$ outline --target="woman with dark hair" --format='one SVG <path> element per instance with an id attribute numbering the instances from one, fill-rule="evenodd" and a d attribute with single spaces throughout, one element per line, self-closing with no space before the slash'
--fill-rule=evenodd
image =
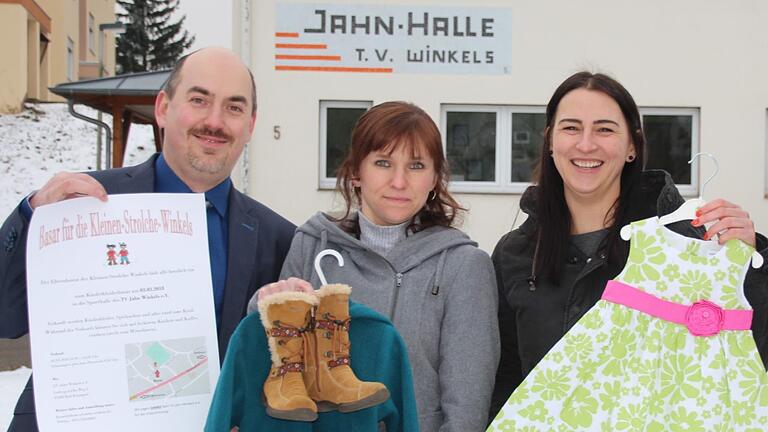
<path id="1" fill-rule="evenodd" d="M 340 252 L 344 260 L 343 268 L 331 263 L 323 265 L 328 281 L 350 284 L 352 300 L 366 305 L 389 318 L 405 340 L 413 373 L 420 431 L 475 431 L 484 429 L 499 355 L 499 339 L 497 325 L 497 293 L 491 260 L 470 238 L 452 226 L 462 208 L 447 191 L 448 171 L 439 130 L 427 113 L 411 103 L 388 102 L 373 107 L 360 118 L 353 130 L 349 152 L 338 172 L 337 188 L 345 199 L 345 209 L 338 218 L 319 212 L 298 229 L 283 267 L 280 281 L 259 289 L 258 301 L 286 291 L 312 292 L 312 286 L 320 286 L 320 280 L 313 270 L 313 260 L 318 253 L 329 248 Z"/>
<path id="2" fill-rule="evenodd" d="M 510 395 L 553 346 L 601 298 L 607 281 L 617 276 L 627 261 L 630 244 L 620 238 L 619 230 L 630 222 L 671 213 L 684 202 L 668 173 L 658 170 L 643 171 L 645 141 L 638 109 L 632 97 L 622 85 L 606 75 L 579 72 L 566 79 L 555 91 L 547 106 L 543 145 L 537 170 L 538 184 L 527 189 L 521 198 L 520 207 L 529 216 L 523 225 L 502 237 L 494 250 L 493 257 L 499 291 L 499 322 L 502 344 L 502 355 L 496 381 L 490 415 L 492 419 Z M 757 234 L 747 212 L 732 203 L 719 199 L 700 207 L 695 220 L 677 222 L 666 227 L 685 236 L 708 239 L 718 235 L 720 244 L 735 238 L 749 244 L 765 256 L 768 240 Z M 762 358 L 768 359 L 766 337 L 768 292 L 765 288 L 768 280 L 762 270 L 751 270 L 747 275 L 745 286 L 746 297 L 754 308 L 753 334 Z M 705 231 L 704 224 L 714 223 Z"/>

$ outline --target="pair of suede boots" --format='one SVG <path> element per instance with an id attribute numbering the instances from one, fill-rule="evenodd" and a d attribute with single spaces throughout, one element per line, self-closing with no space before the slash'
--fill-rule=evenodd
<path id="1" fill-rule="evenodd" d="M 324 285 L 313 294 L 298 292 L 284 292 L 273 294 L 258 302 L 258 307 L 267 336 L 272 362 L 272 366 L 263 388 L 267 414 L 275 418 L 298 421 L 315 421 L 319 412 L 337 410 L 341 412 L 352 412 L 385 402 L 389 397 L 389 392 L 382 383 L 360 381 L 350 367 L 349 350 L 349 296 L 352 290 L 349 286 L 340 284 Z"/>

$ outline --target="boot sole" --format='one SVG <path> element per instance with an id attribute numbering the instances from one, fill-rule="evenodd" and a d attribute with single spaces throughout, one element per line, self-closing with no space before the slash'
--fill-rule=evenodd
<path id="1" fill-rule="evenodd" d="M 271 417 L 284 420 L 298 421 L 311 422 L 317 420 L 318 416 L 317 412 L 310 410 L 312 409 L 302 408 L 288 411 L 282 410 L 277 410 L 272 408 L 267 404 L 265 395 L 262 392 L 262 401 L 266 408 L 266 413 Z"/>
<path id="2" fill-rule="evenodd" d="M 318 412 L 323 412 L 336 411 L 343 413 L 353 412 L 378 405 L 388 400 L 390 396 L 389 391 L 385 388 L 368 397 L 354 402 L 338 404 L 327 401 L 316 401 Z"/>
<path id="3" fill-rule="evenodd" d="M 288 411 L 282 411 L 273 409 L 267 405 L 266 409 L 266 413 L 271 417 L 279 419 L 295 421 L 312 422 L 318 419 L 318 414 L 308 409 L 299 409 Z"/>

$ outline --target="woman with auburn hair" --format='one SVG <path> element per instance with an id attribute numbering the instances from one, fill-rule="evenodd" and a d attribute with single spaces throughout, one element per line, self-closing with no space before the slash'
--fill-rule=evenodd
<path id="1" fill-rule="evenodd" d="M 298 229 L 282 270 L 281 281 L 262 287 L 257 295 L 260 300 L 283 291 L 311 291 L 321 283 L 313 270 L 313 259 L 321 251 L 331 247 L 345 258 L 343 268 L 331 263 L 323 265 L 328 281 L 350 284 L 352 300 L 366 305 L 390 319 L 405 341 L 413 373 L 415 393 L 421 431 L 476 431 L 484 429 L 499 355 L 499 339 L 497 325 L 497 294 L 493 269 L 489 256 L 462 232 L 451 227 L 462 209 L 447 190 L 448 169 L 438 128 L 428 114 L 413 104 L 402 102 L 386 102 L 371 108 L 359 119 L 352 133 L 350 149 L 338 172 L 337 189 L 345 199 L 345 210 L 337 217 L 320 212 Z"/>
<path id="2" fill-rule="evenodd" d="M 645 142 L 639 111 L 631 95 L 620 83 L 606 75 L 580 72 L 566 79 L 555 91 L 547 106 L 544 138 L 538 169 L 538 184 L 528 188 L 520 199 L 520 207 L 529 217 L 523 224 L 500 239 L 493 254 L 500 300 L 499 310 L 502 356 L 497 376 L 490 416 L 494 417 L 510 395 L 550 350 L 601 298 L 608 281 L 617 277 L 627 262 L 631 243 L 620 238 L 620 229 L 631 222 L 668 214 L 677 209 L 684 201 L 668 173 L 660 170 L 643 171 Z M 739 239 L 766 257 L 768 240 L 756 232 L 747 212 L 738 206 L 718 198 L 700 207 L 693 221 L 683 220 L 666 226 L 677 234 L 708 240 L 716 237 L 721 246 L 731 239 Z M 764 269 L 749 269 L 745 282 L 745 295 L 754 309 L 753 336 L 764 363 L 768 356 L 767 332 L 768 279 Z M 662 275 L 671 284 L 675 275 Z M 572 367 L 583 366 L 575 361 Z"/>

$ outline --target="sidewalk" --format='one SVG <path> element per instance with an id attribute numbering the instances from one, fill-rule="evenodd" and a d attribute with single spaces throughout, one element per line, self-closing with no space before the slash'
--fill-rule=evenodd
<path id="1" fill-rule="evenodd" d="M 17 339 L 0 339 L 0 371 L 4 371 L 15 370 L 23 366 L 31 367 L 30 358 L 29 335 L 26 335 Z"/>
<path id="2" fill-rule="evenodd" d="M 6 431 L 11 421 L 13 415 L 13 411 L 18 398 L 31 373 L 31 368 L 23 367 L 16 370 L 0 372 L 0 431 Z"/>

